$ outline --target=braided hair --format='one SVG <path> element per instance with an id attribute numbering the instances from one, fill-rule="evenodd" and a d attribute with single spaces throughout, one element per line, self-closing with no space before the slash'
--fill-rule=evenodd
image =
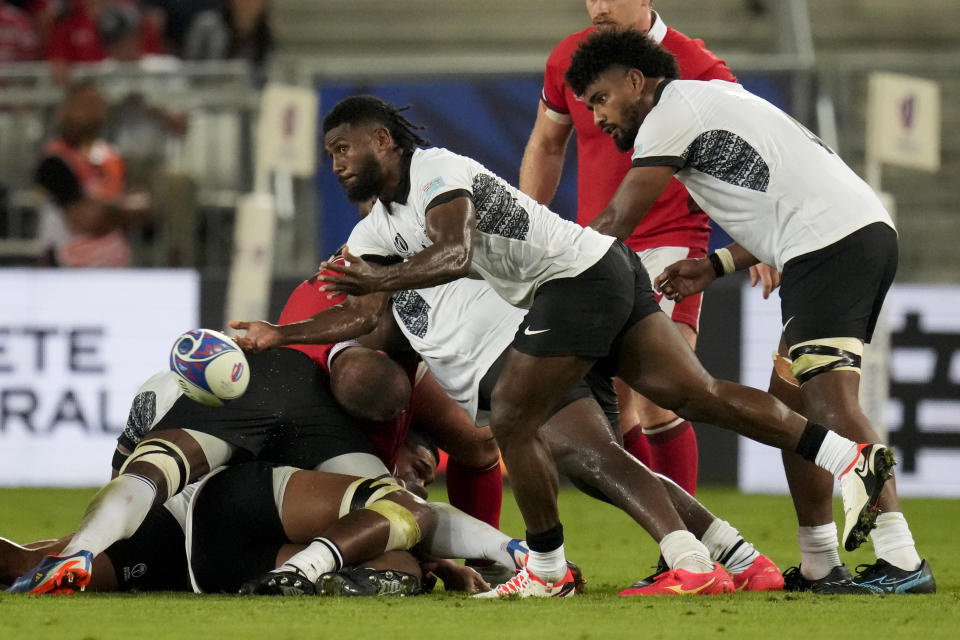
<path id="1" fill-rule="evenodd" d="M 334 128 L 344 123 L 353 125 L 372 122 L 385 126 L 403 155 L 411 154 L 419 146 L 428 146 L 430 142 L 415 132 L 425 128 L 412 123 L 401 114 L 411 106 L 398 107 L 374 95 L 357 95 L 343 99 L 334 106 L 323 120 L 323 134 L 327 133 Z"/>

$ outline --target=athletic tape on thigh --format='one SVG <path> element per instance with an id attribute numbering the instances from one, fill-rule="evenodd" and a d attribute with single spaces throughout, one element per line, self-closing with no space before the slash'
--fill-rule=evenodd
<path id="1" fill-rule="evenodd" d="M 341 502 L 339 513 L 339 517 L 343 517 L 348 513 L 361 509 L 391 493 L 402 489 L 391 479 L 380 479 L 360 478 L 350 484 L 344 493 Z"/>
<path id="2" fill-rule="evenodd" d="M 164 501 L 183 490 L 190 476 L 190 465 L 182 450 L 174 444 L 167 441 L 156 439 L 151 439 L 140 442 L 120 469 L 121 475 L 132 463 L 141 462 L 152 465 L 160 471 L 165 479 L 167 496 Z"/>
<path id="3" fill-rule="evenodd" d="M 840 370 L 860 372 L 863 344 L 857 338 L 824 338 L 805 342 L 794 345 L 788 350 L 792 359 L 791 372 L 797 379 L 801 385 L 820 373 Z"/>
<path id="4" fill-rule="evenodd" d="M 400 504 L 391 500 L 381 499 L 366 507 L 367 510 L 374 511 L 387 519 L 390 524 L 390 532 L 385 551 L 400 549 L 409 549 L 418 543 L 422 536 L 420 528 L 413 513 L 408 509 Z"/>
<path id="5" fill-rule="evenodd" d="M 800 384 L 791 372 L 793 361 L 789 358 L 781 355 L 777 351 L 773 352 L 774 371 L 779 378 L 786 383 L 799 388 Z"/>

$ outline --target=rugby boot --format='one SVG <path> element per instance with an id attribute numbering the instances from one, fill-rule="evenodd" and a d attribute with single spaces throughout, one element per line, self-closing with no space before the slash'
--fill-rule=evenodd
<path id="1" fill-rule="evenodd" d="M 305 596 L 304 595 L 316 595 L 316 586 L 298 571 L 276 570 L 267 573 L 260 577 L 246 582 L 241 585 L 239 593 L 243 595 Z"/>
<path id="2" fill-rule="evenodd" d="M 875 563 L 859 565 L 856 569 L 858 575 L 852 579 L 854 583 L 879 593 L 890 594 L 909 594 L 936 593 L 936 583 L 931 570 L 926 560 L 922 560 L 918 569 L 910 571 L 901 569 L 882 559 L 878 559 Z"/>
<path id="3" fill-rule="evenodd" d="M 630 589 L 638 589 L 652 585 L 656 578 L 665 572 L 670 571 L 662 555 L 660 556 L 654 571 L 655 572 L 650 575 L 637 581 L 631 585 Z"/>
<path id="4" fill-rule="evenodd" d="M 805 578 L 802 574 L 799 566 L 788 568 L 783 574 L 784 584 L 783 591 L 802 592 L 807 591 L 821 595 L 839 595 L 843 594 L 858 595 L 873 595 L 875 591 L 855 583 L 849 570 L 845 564 L 834 566 L 827 575 L 820 579 L 812 580 Z"/>
<path id="5" fill-rule="evenodd" d="M 840 487 L 844 510 L 843 544 L 846 551 L 853 551 L 865 541 L 870 531 L 876 526 L 875 522 L 878 515 L 877 503 L 883 486 L 893 475 L 892 469 L 895 464 L 893 452 L 882 444 L 858 444 L 858 455 L 840 478 Z"/>
<path id="6" fill-rule="evenodd" d="M 338 572 L 332 572 L 321 575 L 317 584 L 319 596 L 383 596 L 402 597 L 416 595 L 422 592 L 420 579 L 414 575 L 394 570 L 377 570 L 368 568 L 350 567 Z"/>
<path id="7" fill-rule="evenodd" d="M 83 591 L 90 581 L 91 577 L 92 555 L 89 551 L 82 550 L 69 556 L 48 555 L 33 569 L 23 576 L 17 579 L 7 591 L 14 593 L 53 594 L 72 594 L 76 591 Z"/>
<path id="8" fill-rule="evenodd" d="M 745 571 L 731 576 L 736 591 L 779 591 L 784 589 L 784 578 L 777 566 L 767 556 L 759 555 Z"/>
<path id="9" fill-rule="evenodd" d="M 727 572 L 718 564 L 714 562 L 714 571 L 707 573 L 695 573 L 681 569 L 669 570 L 656 576 L 652 584 L 641 587 L 632 587 L 622 590 L 618 595 L 623 596 L 674 595 L 710 595 L 726 593 L 731 593 L 735 590 L 733 581 Z"/>
<path id="10" fill-rule="evenodd" d="M 534 597 L 542 597 L 561 598 L 574 596 L 578 591 L 578 583 L 583 584 L 582 575 L 578 578 L 574 576 L 575 565 L 568 564 L 567 572 L 560 580 L 555 582 L 545 581 L 532 573 L 525 567 L 519 571 L 512 579 L 492 590 L 474 595 L 475 598 L 517 597 L 521 598 Z"/>

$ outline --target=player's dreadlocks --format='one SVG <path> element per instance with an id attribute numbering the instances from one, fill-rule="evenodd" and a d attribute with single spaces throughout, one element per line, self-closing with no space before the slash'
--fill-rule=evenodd
<path id="1" fill-rule="evenodd" d="M 565 75 L 566 83 L 576 95 L 582 96 L 588 86 L 611 67 L 617 66 L 627 69 L 639 69 L 645 76 L 653 77 L 677 78 L 679 74 L 676 61 L 672 54 L 644 34 L 632 29 L 623 30 L 612 29 L 597 31 L 582 44 L 572 56 L 571 64 Z"/>
<path id="2" fill-rule="evenodd" d="M 431 143 L 414 132 L 425 128 L 412 123 L 400 114 L 411 107 L 398 107 L 373 95 L 359 95 L 349 97 L 337 103 L 325 117 L 323 123 L 323 134 L 327 133 L 332 129 L 344 123 L 354 125 L 360 123 L 375 122 L 381 124 L 387 128 L 396 144 L 404 155 L 413 153 L 417 146 L 426 146 Z"/>

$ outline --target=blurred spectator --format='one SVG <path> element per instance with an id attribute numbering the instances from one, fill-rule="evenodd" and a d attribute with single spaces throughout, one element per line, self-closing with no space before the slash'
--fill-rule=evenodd
<path id="1" fill-rule="evenodd" d="M 274 42 L 269 19 L 269 4 L 267 0 L 146 0 L 146 4 L 163 15 L 164 28 L 163 32 L 169 49 L 185 60 L 247 59 L 257 66 L 262 66 L 273 47 Z"/>
<path id="2" fill-rule="evenodd" d="M 13 62 L 36 60 L 38 52 L 38 40 L 33 21 L 28 13 L 8 2 L 0 0 L 0 64 Z"/>
<path id="3" fill-rule="evenodd" d="M 121 61 L 135 61 L 147 54 L 160 54 L 164 52 L 159 26 L 155 20 L 145 19 L 137 3 L 132 0 L 66 0 L 65 9 L 55 21 L 45 52 L 45 57 L 54 63 L 54 74 L 60 81 L 66 77 L 65 68 L 72 63 L 89 63 L 98 62 L 111 58 Z"/>
<path id="4" fill-rule="evenodd" d="M 131 263 L 131 248 L 125 232 L 129 225 L 148 220 L 150 200 L 146 194 L 127 192 L 125 184 L 125 165 L 119 154 L 100 137 L 106 119 L 107 105 L 96 85 L 86 82 L 69 88 L 58 114 L 59 136 L 45 145 L 42 159 L 36 171 L 36 182 L 48 196 L 48 205 L 41 211 L 40 236 L 46 247 L 45 262 L 52 265 L 74 267 L 124 267 Z"/>

